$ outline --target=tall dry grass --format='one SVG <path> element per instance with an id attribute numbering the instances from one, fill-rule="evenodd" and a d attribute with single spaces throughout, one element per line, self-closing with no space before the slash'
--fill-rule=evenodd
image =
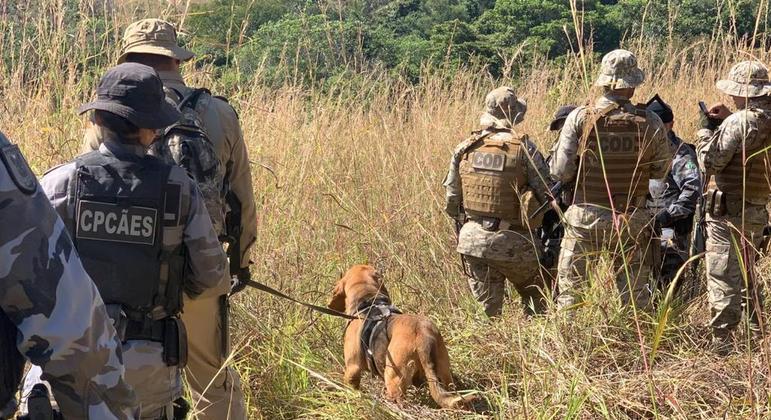
<path id="1" fill-rule="evenodd" d="M 325 303 L 338 276 L 353 263 L 371 262 L 382 270 L 395 303 L 406 312 L 424 314 L 436 321 L 446 339 L 459 389 L 477 391 L 489 404 L 488 418 L 770 418 L 768 346 L 720 359 L 707 350 L 705 296 L 688 305 L 675 304 L 668 316 L 636 314 L 618 304 L 613 278 L 600 263 L 585 305 L 571 321 L 554 313 L 531 321 L 523 317 L 517 303 L 510 302 L 501 320 L 489 322 L 468 293 L 454 245 L 451 222 L 444 216 L 442 182 L 452 148 L 475 128 L 484 93 L 501 83 L 512 83 L 530 106 L 523 128 L 547 151 L 554 139 L 545 128 L 558 104 L 587 102 L 594 95 L 589 84 L 598 65 L 590 50 L 569 59 L 561 69 L 541 60 L 518 80 L 495 81 L 476 68 L 459 71 L 452 75 L 428 71 L 420 84 L 413 86 L 377 73 L 366 74 L 368 90 L 343 86 L 326 95 L 311 86 L 289 85 L 274 91 L 262 86 L 259 75 L 229 91 L 206 69 L 185 69 L 188 79 L 230 96 L 239 112 L 253 165 L 252 171 L 260 218 L 259 239 L 252 253 L 254 277 L 310 302 Z M 115 41 L 127 23 L 137 17 L 162 15 L 179 21 L 178 9 L 156 7 L 150 2 L 114 2 L 109 26 L 93 30 L 93 18 L 105 1 L 80 1 L 79 23 L 63 22 L 60 2 L 45 2 L 23 22 L 0 19 L 0 56 L 13 57 L 0 63 L 1 112 L 0 128 L 21 145 L 38 174 L 73 157 L 78 149 L 83 123 L 73 110 L 91 95 L 96 76 L 118 56 Z M 234 357 L 247 393 L 252 418 L 465 418 L 477 415 L 434 409 L 426 390 L 415 390 L 406 406 L 395 406 L 381 398 L 382 382 L 365 379 L 363 393 L 342 386 L 342 321 L 312 313 L 251 290 L 235 298 Z M 717 37 L 691 45 L 679 46 L 634 40 L 630 42 L 649 78 L 635 98 L 643 102 L 656 91 L 675 108 L 676 130 L 687 140 L 696 129 L 697 100 L 720 100 L 713 83 L 737 60 L 753 55 L 767 62 L 766 52 L 748 50 L 729 38 Z M 31 29 L 24 40 L 8 38 L 12 24 Z M 99 57 L 92 57 L 86 47 L 90 42 L 104 46 Z"/>

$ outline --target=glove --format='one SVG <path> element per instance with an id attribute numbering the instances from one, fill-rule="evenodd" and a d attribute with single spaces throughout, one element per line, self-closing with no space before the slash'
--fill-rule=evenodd
<path id="1" fill-rule="evenodd" d="M 664 210 L 659 212 L 655 215 L 654 222 L 654 228 L 658 229 L 671 227 L 673 225 L 673 221 L 671 215 L 666 211 Z"/>
<path id="2" fill-rule="evenodd" d="M 251 279 L 250 267 L 242 267 L 239 271 L 235 276 L 231 278 L 231 286 L 230 295 L 232 296 L 242 291 L 248 286 L 246 281 Z"/>
<path id="3" fill-rule="evenodd" d="M 700 116 L 699 125 L 701 127 L 713 131 L 717 129 L 721 125 L 724 120 L 722 119 L 711 117 L 700 113 L 699 116 Z"/>

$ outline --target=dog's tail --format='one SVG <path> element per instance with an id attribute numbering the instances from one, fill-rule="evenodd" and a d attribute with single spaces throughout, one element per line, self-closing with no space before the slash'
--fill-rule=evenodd
<path id="1" fill-rule="evenodd" d="M 440 407 L 453 409 L 460 408 L 469 408 L 472 402 L 476 401 L 477 397 L 475 396 L 464 397 L 454 392 L 448 390 L 447 387 L 452 385 L 452 380 L 450 369 L 448 352 L 441 336 L 435 328 L 431 328 L 435 331 L 424 335 L 425 339 L 418 353 L 419 358 L 422 365 L 432 398 Z"/>

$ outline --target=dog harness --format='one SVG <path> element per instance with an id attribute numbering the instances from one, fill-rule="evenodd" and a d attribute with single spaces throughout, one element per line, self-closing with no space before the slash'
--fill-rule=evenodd
<path id="1" fill-rule="evenodd" d="M 370 301 L 362 302 L 354 314 L 363 320 L 363 324 L 360 336 L 361 349 L 366 356 L 368 366 L 370 371 L 381 377 L 383 376 L 382 372 L 378 369 L 375 361 L 374 354 L 371 349 L 374 343 L 375 338 L 381 333 L 387 330 L 388 322 L 392 315 L 403 313 L 392 304 L 387 296 L 383 295 L 378 295 Z"/>

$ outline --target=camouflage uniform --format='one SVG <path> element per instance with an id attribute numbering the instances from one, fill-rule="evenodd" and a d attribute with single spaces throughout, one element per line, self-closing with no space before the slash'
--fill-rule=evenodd
<path id="1" fill-rule="evenodd" d="M 576 304 L 580 297 L 580 290 L 587 278 L 587 260 L 595 260 L 597 251 L 607 249 L 613 253 L 616 281 L 623 302 L 627 304 L 633 299 L 638 307 L 647 306 L 650 296 L 648 280 L 650 272 L 649 247 L 650 239 L 650 213 L 643 207 L 649 178 L 660 178 L 665 175 L 674 154 L 661 121 L 654 113 L 642 110 L 631 104 L 628 99 L 614 95 L 614 89 L 636 88 L 645 79 L 632 52 L 616 50 L 604 56 L 600 76 L 595 84 L 606 89 L 605 94 L 596 101 L 593 107 L 582 106 L 576 109 L 567 117 L 550 162 L 551 177 L 566 184 L 576 183 L 573 203 L 564 214 L 565 236 L 562 242 L 558 266 L 558 307 L 563 308 Z M 623 148 L 623 158 L 616 157 L 616 144 L 606 142 L 614 133 L 603 134 L 613 129 L 611 118 L 619 118 L 623 121 L 639 121 L 627 134 L 637 132 L 636 139 L 630 141 L 630 148 Z M 588 112 L 599 119 L 595 125 L 588 120 Z M 600 156 L 605 156 L 603 165 L 596 163 L 590 168 L 591 160 L 598 162 Z M 595 176 L 594 185 L 589 182 L 589 175 Z M 594 196 L 589 196 L 589 188 L 593 188 Z M 628 183 L 618 180 L 631 177 Z M 603 117 L 609 122 L 601 123 Z"/>
<path id="2" fill-rule="evenodd" d="M 542 275 L 539 260 L 540 247 L 532 232 L 536 225 L 524 226 L 519 220 L 519 214 L 511 217 L 517 221 L 469 214 L 459 233 L 457 251 L 465 257 L 469 286 L 476 300 L 481 303 L 488 316 L 499 316 L 502 310 L 506 278 L 510 281 L 520 294 L 526 313 L 541 313 L 545 308 L 544 291 L 550 287 Z M 540 202 L 546 202 L 548 195 L 548 170 L 542 155 L 527 137 L 515 134 L 510 121 L 520 122 L 526 110 L 525 102 L 518 101 L 511 88 L 498 88 L 487 96 L 487 108 L 481 119 L 482 130 L 460 144 L 454 151 L 444 185 L 446 192 L 446 213 L 457 220 L 466 217 L 461 211 L 464 202 L 463 163 L 480 146 L 484 147 L 486 139 L 510 141 L 520 141 L 524 157 L 521 162 L 524 168 L 517 168 L 523 178 L 522 193 L 527 190 L 534 194 Z M 517 195 L 512 191 L 512 205 L 525 207 L 524 212 L 528 211 L 523 194 Z M 493 201 L 506 202 L 507 197 L 493 197 Z"/>
<path id="3" fill-rule="evenodd" d="M 0 135 L 0 146 L 5 164 L 0 163 L 0 207 L 4 224 L 0 232 L 0 306 L 19 329 L 18 348 L 31 362 L 42 367 L 43 378 L 49 381 L 62 413 L 68 419 L 84 419 L 133 418 L 134 394 L 124 379 L 123 355 L 113 327 L 100 296 L 80 262 L 64 225 L 40 189 L 36 180 L 18 151 L 4 136 Z"/>
<path id="4" fill-rule="evenodd" d="M 216 288 L 193 300 L 187 298 L 182 318 L 188 328 L 189 359 L 186 371 L 198 419 L 246 419 L 246 409 L 239 376 L 232 367 L 224 367 L 230 355 L 222 351 L 228 344 L 221 341 L 226 322 L 220 315 L 224 301 L 221 297 L 230 292 L 230 282 L 223 282 Z M 256 206 L 247 149 L 237 113 L 225 99 L 204 93 L 197 103 L 196 109 L 202 127 L 213 144 L 221 167 L 227 170 L 226 180 L 230 191 L 241 203 L 240 238 L 241 271 L 230 275 L 249 277 L 250 249 L 256 240 L 257 222 Z M 144 19 L 130 25 L 124 33 L 122 54 L 119 61 L 130 59 L 130 54 L 134 53 L 159 55 L 185 61 L 193 59 L 193 53 L 177 45 L 176 29 L 170 23 L 157 19 Z M 185 83 L 179 71 L 158 70 L 167 93 L 184 97 L 192 91 Z M 98 144 L 88 133 L 85 139 L 85 150 L 93 150 Z"/>
<path id="5" fill-rule="evenodd" d="M 761 309 L 762 295 L 752 275 L 757 250 L 762 240 L 763 229 L 767 224 L 769 217 L 766 207 L 770 190 L 769 183 L 769 157 L 766 149 L 771 145 L 771 99 L 767 96 L 771 91 L 766 67 L 757 62 L 746 61 L 738 64 L 732 68 L 728 80 L 720 80 L 717 85 L 718 89 L 731 96 L 749 99 L 746 107 L 732 114 L 714 131 L 708 128 L 700 130 L 697 154 L 699 164 L 709 179 L 707 197 L 715 191 L 723 192 L 725 215 L 707 206 L 706 225 L 707 229 L 706 260 L 709 299 L 712 315 L 710 325 L 717 340 L 725 339 L 741 320 L 743 306 L 750 306 L 750 321 L 754 328 L 758 326 L 756 307 Z M 750 266 L 750 274 L 741 268 Z M 741 251 L 741 261 L 737 251 L 737 246 Z"/>
<path id="6" fill-rule="evenodd" d="M 190 271 L 187 277 L 186 290 L 194 296 L 219 285 L 226 276 L 226 257 L 212 228 L 211 223 L 197 188 L 183 169 L 174 167 L 169 176 L 169 184 L 181 185 L 182 197 L 181 202 L 188 204 L 180 213 L 188 215 L 183 225 L 171 228 L 164 232 L 164 248 L 172 249 L 181 243 L 185 243 Z M 163 347 L 161 343 L 142 340 L 129 340 L 123 344 L 123 349 L 127 380 L 135 389 L 142 411 L 142 418 L 158 419 L 171 410 L 170 403 L 182 396 L 181 371 L 177 366 L 167 366 L 163 358 Z M 53 169 L 43 177 L 41 183 L 51 202 L 70 228 L 74 222 L 76 210 L 71 196 L 74 192 L 70 191 L 71 179 L 76 169 L 74 162 Z M 102 140 L 99 150 L 103 155 L 112 156 L 130 153 L 141 156 L 145 153 L 141 146 L 126 145 L 108 137 Z M 196 328 L 192 325 L 188 330 Z"/>
<path id="7" fill-rule="evenodd" d="M 178 321 L 183 288 L 187 295 L 195 297 L 228 281 L 226 270 L 227 259 L 220 244 L 198 187 L 183 168 L 164 164 L 156 158 L 146 157 L 146 147 L 137 140 L 122 138 L 100 123 L 95 112 L 93 131 L 100 145 L 98 150 L 82 156 L 47 173 L 41 183 L 50 200 L 76 239 L 81 255 L 99 287 L 103 298 L 125 314 L 116 316 L 125 326 L 124 355 L 127 381 L 136 389 L 143 419 L 173 418 L 173 401 L 182 397 L 181 365 L 184 361 L 184 333 L 171 338 L 180 327 Z M 136 126 L 150 130 L 166 127 L 180 118 L 180 113 L 166 101 L 161 80 L 152 68 L 137 63 L 124 63 L 109 70 L 100 80 L 96 100 L 79 108 L 81 113 L 92 110 L 119 116 Z M 122 223 L 115 222 L 111 232 L 108 223 L 97 222 L 99 213 L 103 221 L 122 213 Z M 124 286 L 127 281 L 135 281 L 137 290 Z M 108 253 L 125 252 L 121 260 Z M 98 225 L 105 227 L 99 236 Z M 152 215 L 145 218 L 142 209 Z M 148 237 L 148 242 L 136 241 Z"/>
<path id="8" fill-rule="evenodd" d="M 701 178 L 696 159 L 695 147 L 682 141 L 674 132 L 669 130 L 668 137 L 676 151 L 672 164 L 672 168 L 664 180 L 650 180 L 648 207 L 655 215 L 657 231 L 660 235 L 661 251 L 655 268 L 659 273 L 659 286 L 663 289 L 667 288 L 680 268 L 688 258 L 690 249 L 690 236 L 697 204 L 702 190 Z M 674 115 L 671 108 L 656 94 L 646 107 L 660 116 L 665 125 L 674 121 Z"/>

